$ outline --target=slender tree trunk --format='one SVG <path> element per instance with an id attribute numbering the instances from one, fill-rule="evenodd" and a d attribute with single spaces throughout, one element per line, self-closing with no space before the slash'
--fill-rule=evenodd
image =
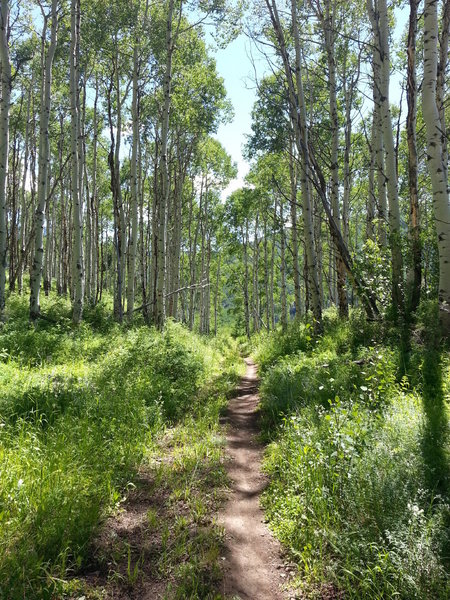
<path id="1" fill-rule="evenodd" d="M 258 275 L 259 263 L 259 244 L 260 242 L 258 238 L 259 218 L 259 214 L 257 211 L 255 222 L 255 226 L 253 246 L 253 263 L 252 267 L 253 271 L 253 292 L 252 296 L 253 312 L 253 328 L 255 332 L 258 332 L 260 328 L 259 289 L 259 279 Z"/>
<path id="2" fill-rule="evenodd" d="M 396 157 L 389 99 L 390 61 L 388 15 L 386 0 L 375 0 L 373 5 L 372 0 L 368 0 L 368 11 L 376 42 L 374 52 L 374 59 L 380 64 L 380 109 L 385 155 L 385 173 L 387 181 L 387 187 L 389 206 L 389 238 L 392 260 L 392 299 L 394 308 L 402 312 L 404 307 L 403 292 L 403 262 L 401 248 L 400 213 L 399 207 Z"/>
<path id="3" fill-rule="evenodd" d="M 72 240 L 73 245 L 72 250 L 73 305 L 72 319 L 75 324 L 79 324 L 82 318 L 84 298 L 83 246 L 82 239 L 82 163 L 80 153 L 81 139 L 79 101 L 79 60 L 80 8 L 79 0 L 71 0 L 71 36 L 70 59 L 70 85 L 71 107 L 71 188 L 73 221 Z"/>
<path id="4" fill-rule="evenodd" d="M 17 125 L 14 134 L 14 138 L 11 161 L 12 171 L 12 176 L 8 175 L 10 194 L 10 209 L 11 213 L 9 239 L 9 287 L 11 291 L 15 291 L 16 279 L 16 258 L 18 255 L 17 241 L 18 233 L 18 205 L 17 201 L 19 182 L 21 175 L 21 164 L 20 157 L 19 138 L 17 134 Z M 20 103 L 19 116 L 22 112 L 23 102 L 23 92 Z M 1 108 L 0 113 L 1 116 Z"/>
<path id="5" fill-rule="evenodd" d="M 98 204 L 97 174 L 98 152 L 98 107 L 99 91 L 98 76 L 96 76 L 95 87 L 95 95 L 93 111 L 93 138 L 92 187 L 90 200 L 91 210 L 90 208 L 91 220 L 91 242 L 90 246 L 91 266 L 90 289 L 90 296 L 89 300 L 92 306 L 96 304 L 98 295 L 98 284 L 99 254 L 98 247 L 99 243 Z"/>
<path id="6" fill-rule="evenodd" d="M 308 281 L 311 295 L 312 309 L 315 321 L 315 328 L 318 333 L 322 330 L 322 309 L 319 288 L 319 278 L 317 260 L 314 241 L 314 230 L 312 209 L 313 207 L 311 189 L 309 146 L 305 102 L 302 79 L 300 38 L 298 28 L 297 8 L 295 0 L 291 0 L 291 10 L 292 30 L 295 48 L 295 83 L 293 78 L 284 36 L 280 21 L 275 0 L 265 0 L 267 5 L 278 44 L 278 49 L 281 55 L 289 89 L 289 99 L 291 123 L 295 132 L 295 136 L 298 153 L 301 160 L 301 183 L 303 207 L 304 234 L 306 251 L 308 259 Z"/>
<path id="7" fill-rule="evenodd" d="M 297 177 L 293 155 L 294 149 L 292 143 L 291 145 L 289 156 L 290 189 L 291 195 L 290 207 L 291 225 L 292 249 L 293 271 L 295 306 L 295 310 L 296 318 L 299 318 L 301 314 L 301 281 L 299 262 L 298 242 L 297 203 Z"/>
<path id="8" fill-rule="evenodd" d="M 217 261 L 216 282 L 214 300 L 214 334 L 217 338 L 218 328 L 218 320 L 220 300 L 220 287 L 221 265 L 221 256 L 220 251 L 217 254 Z"/>
<path id="9" fill-rule="evenodd" d="M 18 288 L 19 294 L 22 294 L 23 288 L 23 276 L 25 261 L 26 228 L 27 220 L 27 200 L 26 189 L 27 177 L 29 170 L 30 138 L 29 132 L 30 124 L 30 115 L 32 99 L 34 78 L 33 76 L 28 94 L 27 113 L 25 128 L 25 141 L 24 164 L 22 177 L 21 196 L 20 221 L 19 246 L 19 265 L 17 277 L 18 279 Z"/>
<path id="10" fill-rule="evenodd" d="M 275 260 L 276 241 L 277 221 L 277 211 L 278 207 L 277 202 L 277 198 L 275 195 L 275 201 L 273 211 L 273 223 L 272 228 L 273 234 L 272 234 L 271 257 L 270 282 L 269 294 L 270 310 L 270 321 L 273 331 L 275 328 L 275 318 L 274 295 L 274 282 Z"/>
<path id="11" fill-rule="evenodd" d="M 1 2 L 0 11 L 0 54 L 1 76 L 0 124 L 0 241 L 0 321 L 4 319 L 4 314 L 6 298 L 6 277 L 7 233 L 7 205 L 6 207 L 7 193 L 8 163 L 9 153 L 9 116 L 11 96 L 11 68 L 8 35 L 10 8 L 10 2 L 6 0 Z"/>
<path id="12" fill-rule="evenodd" d="M 267 219 L 267 214 L 264 209 L 263 221 L 264 233 L 264 239 L 263 243 L 264 251 L 264 287 L 266 303 L 265 307 L 266 311 L 266 318 L 267 328 L 269 332 L 271 327 L 270 316 L 270 300 L 269 296 L 270 292 L 269 287 L 269 274 L 270 272 L 268 258 L 268 242 Z"/>
<path id="13" fill-rule="evenodd" d="M 135 42 L 133 54 L 133 79 L 132 102 L 132 117 L 133 127 L 132 144 L 131 167 L 131 231 L 129 247 L 127 303 L 128 320 L 133 321 L 135 289 L 135 282 L 136 262 L 138 235 L 138 156 L 139 134 L 139 100 L 138 96 L 139 64 L 137 42 Z"/>
<path id="14" fill-rule="evenodd" d="M 195 284 L 197 248 L 199 229 L 200 231 L 201 218 L 203 203 L 203 178 L 200 191 L 199 218 L 198 217 L 194 236 L 191 247 L 190 258 L 190 277 L 189 316 L 189 326 L 192 331 L 194 326 L 195 316 L 195 292 L 194 288 Z M 190 213 L 190 230 L 193 223 L 193 197 L 191 197 Z"/>
<path id="15" fill-rule="evenodd" d="M 336 229 L 341 232 L 341 222 L 339 200 L 339 190 L 340 186 L 339 173 L 339 125 L 337 99 L 336 64 L 335 49 L 335 20 L 334 9 L 331 8 L 331 0 L 327 0 L 325 16 L 323 20 L 323 25 L 328 66 L 329 111 L 330 116 L 332 141 L 331 146 L 331 205 Z M 335 257 L 337 278 L 337 289 L 339 312 L 341 318 L 348 318 L 348 306 L 346 286 L 346 270 L 338 246 L 336 245 Z"/>
<path id="16" fill-rule="evenodd" d="M 174 0 L 168 0 L 167 5 L 166 48 L 166 62 L 163 86 L 164 100 L 161 130 L 161 150 L 158 177 L 159 181 L 157 212 L 158 216 L 157 263 L 156 299 L 154 315 L 154 323 L 158 329 L 162 329 L 165 319 L 165 299 L 166 267 L 165 245 L 166 239 L 166 211 L 169 198 L 169 177 L 168 154 L 169 119 L 171 104 L 172 63 L 174 46 L 172 23 L 174 8 Z"/>
<path id="17" fill-rule="evenodd" d="M 39 317 L 40 311 L 39 298 L 44 254 L 43 241 L 43 229 L 47 198 L 48 171 L 50 159 L 49 126 L 51 102 L 52 67 L 57 43 L 58 21 L 58 0 L 52 0 L 51 17 L 51 25 L 50 44 L 45 52 L 45 35 L 47 27 L 47 17 L 44 24 L 42 49 L 43 77 L 41 89 L 41 103 L 39 137 L 38 193 L 35 220 L 35 233 L 34 256 L 31 272 L 30 292 L 30 318 L 34 321 Z"/>
<path id="18" fill-rule="evenodd" d="M 313 206 L 310 177 L 310 169 L 309 146 L 306 113 L 306 107 L 303 89 L 301 66 L 301 51 L 297 17 L 297 8 L 295 0 L 291 0 L 291 11 L 296 60 L 296 66 L 295 70 L 297 90 L 297 102 L 291 103 L 291 109 L 293 125 L 297 130 L 297 144 L 299 155 L 303 157 L 301 165 L 301 179 L 303 207 L 304 232 L 307 257 L 309 286 L 313 313 L 315 321 L 315 328 L 317 332 L 322 332 L 322 307 L 319 283 L 320 273 L 318 265 L 314 239 Z M 288 65 L 287 56 L 285 61 Z M 293 99 L 295 100 L 295 93 Z"/>
<path id="19" fill-rule="evenodd" d="M 44 254 L 43 277 L 43 287 L 45 296 L 49 296 L 51 274 L 50 263 L 51 243 L 52 229 L 54 225 L 50 217 L 50 206 L 52 203 L 52 198 L 48 198 L 46 209 L 46 233 Z M 51 178 L 51 174 L 49 174 L 49 180 L 48 187 L 50 187 Z"/>
<path id="20" fill-rule="evenodd" d="M 359 78 L 360 64 L 360 59 L 358 56 L 358 64 L 356 73 L 352 74 L 351 78 L 347 71 L 347 57 L 345 60 L 345 66 L 343 76 L 343 89 L 345 105 L 344 145 L 343 189 L 342 214 L 342 232 L 344 243 L 348 248 L 349 238 L 349 213 L 350 195 L 352 183 L 352 177 L 350 161 L 352 136 L 352 112 L 354 92 Z M 370 188 L 372 192 L 370 196 L 371 206 L 375 206 L 373 191 L 373 169 L 371 169 L 372 183 Z M 373 229 L 374 210 L 368 209 L 368 222 L 371 218 L 371 229 Z"/>
<path id="21" fill-rule="evenodd" d="M 409 233 L 411 253 L 411 263 L 408 274 L 409 302 L 409 312 L 414 312 L 418 307 L 420 302 L 422 271 L 422 255 L 419 210 L 418 179 L 418 162 L 416 136 L 417 114 L 416 54 L 417 16 L 418 0 L 410 0 L 410 11 L 407 56 L 407 100 L 408 104 L 407 125 L 408 159 L 410 214 Z"/>
<path id="22" fill-rule="evenodd" d="M 438 39 L 438 27 L 437 0 L 425 0 L 424 21 L 424 75 L 422 93 L 422 103 L 424 119 L 426 127 L 428 165 L 432 185 L 434 217 L 438 241 L 439 263 L 439 299 L 441 320 L 445 337 L 450 337 L 450 213 L 448 180 L 446 179 L 447 167 L 444 163 L 444 151 L 442 123 L 437 102 L 436 89 L 437 85 L 438 53 L 437 43 Z"/>
<path id="23" fill-rule="evenodd" d="M 143 316 L 146 323 L 148 322 L 149 312 L 147 290 L 147 262 L 146 235 L 144 217 L 144 195 L 145 181 L 143 181 L 141 148 L 139 143 L 138 161 L 138 172 L 139 222 L 140 252 L 141 272 L 140 270 L 142 299 L 143 307 Z"/>
<path id="24" fill-rule="evenodd" d="M 447 69 L 449 57 L 450 14 L 450 0 L 443 0 L 443 7 L 441 23 L 441 34 L 439 38 L 439 58 L 437 68 L 436 97 L 436 101 L 441 123 L 441 132 L 447 132 L 446 121 L 446 97 L 448 100 L 448 88 L 445 87 L 446 83 L 448 87 L 448 73 Z M 449 177 L 448 170 L 448 135 L 442 135 L 442 160 L 444 168 L 444 177 L 447 182 Z"/>
<path id="25" fill-rule="evenodd" d="M 244 302 L 245 329 L 247 338 L 250 339 L 250 319 L 249 296 L 249 273 L 248 256 L 249 234 L 249 227 L 248 218 L 246 218 L 245 228 L 242 232 L 243 245 L 244 255 L 243 253 L 244 267 L 244 280 L 243 284 Z"/>
<path id="26" fill-rule="evenodd" d="M 375 241 L 376 237 L 375 226 L 374 221 L 376 213 L 375 209 L 377 203 L 376 199 L 375 180 L 376 164 L 375 149 L 375 145 L 374 145 L 376 133 L 375 116 L 375 110 L 372 119 L 371 137 L 370 146 L 370 159 L 368 179 L 367 217 L 366 222 L 366 238 L 369 240 Z M 348 245 L 348 238 L 346 244 Z"/>
<path id="27" fill-rule="evenodd" d="M 373 69 L 373 112 L 372 135 L 372 158 L 376 172 L 377 189 L 378 229 L 377 233 L 380 245 L 384 248 L 387 247 L 387 195 L 386 191 L 387 183 L 387 179 L 385 175 L 384 154 L 384 147 L 382 129 L 381 106 L 381 68 L 380 53 L 376 50 L 377 36 L 374 30 L 373 35 L 373 45 L 374 45 L 372 65 Z M 369 14 L 373 8 L 371 4 L 368 4 Z"/>
<path id="28" fill-rule="evenodd" d="M 201 223 L 201 249 L 200 258 L 201 262 L 200 271 L 199 316 L 200 318 L 199 329 L 200 333 L 205 333 L 204 323 L 205 321 L 205 285 L 206 281 L 205 272 L 205 260 L 206 262 L 205 249 L 206 231 L 208 224 L 208 185 L 207 174 L 206 176 L 204 203 L 204 212 L 200 215 Z"/>
<path id="29" fill-rule="evenodd" d="M 109 86 L 107 92 L 108 116 L 111 143 L 108 158 L 111 176 L 111 188 L 113 199 L 114 225 L 114 244 L 116 259 L 116 280 L 114 299 L 114 318 L 121 323 L 123 319 L 123 289 L 126 267 L 126 231 L 121 182 L 120 177 L 120 156 L 122 129 L 122 107 L 127 94 L 122 98 L 120 89 L 118 40 L 115 39 L 115 50 L 112 59 L 112 71 Z M 112 112 L 112 94 L 114 85 L 115 87 L 117 117 L 116 122 L 116 136 L 114 132 L 114 124 Z"/>
<path id="30" fill-rule="evenodd" d="M 280 250 L 281 272 L 281 318 L 280 318 L 282 329 L 286 331 L 288 322 L 287 311 L 286 274 L 286 238 L 284 222 L 284 205 L 282 199 L 280 202 Z"/>

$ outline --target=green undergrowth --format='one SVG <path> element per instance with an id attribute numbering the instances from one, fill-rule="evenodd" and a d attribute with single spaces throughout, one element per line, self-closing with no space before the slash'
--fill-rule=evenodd
<path id="1" fill-rule="evenodd" d="M 87 321 L 77 328 L 71 328 L 69 304 L 53 297 L 44 300 L 44 319 L 34 328 L 28 324 L 26 300 L 13 296 L 8 305 L 8 321 L 0 331 L 0 598 L 53 598 L 67 579 L 83 567 L 89 552 L 89 544 L 103 516 L 121 503 L 124 489 L 134 479 L 138 465 L 145 460 L 168 428 L 180 427 L 179 431 L 212 429 L 218 408 L 212 397 L 224 398 L 225 391 L 234 386 L 240 366 L 236 345 L 228 338 L 205 340 L 174 323 L 169 323 L 162 334 L 144 326 L 120 327 L 109 320 L 102 306 L 87 312 Z"/>
<path id="2" fill-rule="evenodd" d="M 308 597 L 320 597 L 332 587 L 347 598 L 396 598 L 413 599 L 448 598 L 450 594 L 448 579 L 450 506 L 449 497 L 449 417 L 450 369 L 448 349 L 439 344 L 435 305 L 423 307 L 415 329 L 402 331 L 366 321 L 355 311 L 348 322 L 341 322 L 333 312 L 325 316 L 325 334 L 316 339 L 309 324 L 297 323 L 285 333 L 277 332 L 255 339 L 254 355 L 261 367 L 261 418 L 264 436 L 269 443 L 264 463 L 272 481 L 264 497 L 264 505 L 271 527 L 288 549 L 299 568 L 298 585 Z"/>

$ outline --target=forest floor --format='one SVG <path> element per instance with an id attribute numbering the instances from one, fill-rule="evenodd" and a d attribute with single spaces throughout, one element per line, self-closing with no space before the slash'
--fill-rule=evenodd
<path id="1" fill-rule="evenodd" d="M 82 598 L 109 600 L 181 599 L 280 600 L 291 597 L 282 590 L 290 576 L 290 568 L 283 563 L 280 546 L 264 523 L 264 515 L 260 505 L 260 495 L 268 483 L 261 471 L 263 447 L 258 440 L 258 381 L 256 364 L 246 358 L 246 373 L 220 422 L 222 436 L 221 461 L 223 472 L 215 477 L 205 460 L 198 460 L 192 470 L 185 458 L 196 434 L 193 429 L 188 435 L 169 430 L 160 441 L 153 454 L 144 461 L 135 484 L 118 512 L 107 520 L 95 542 L 91 566 L 77 581 L 77 592 L 72 598 L 78 600 Z"/>

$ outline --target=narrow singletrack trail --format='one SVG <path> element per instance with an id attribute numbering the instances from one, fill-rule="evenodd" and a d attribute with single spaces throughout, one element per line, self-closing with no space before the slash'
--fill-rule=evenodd
<path id="1" fill-rule="evenodd" d="M 263 448 L 257 439 L 258 427 L 257 406 L 259 402 L 258 389 L 257 367 L 250 359 L 246 359 L 247 370 L 237 390 L 237 394 L 230 402 L 225 421 L 228 425 L 226 437 L 228 458 L 227 469 L 230 480 L 230 490 L 226 504 L 219 514 L 219 522 L 225 527 L 225 570 L 221 593 L 227 598 L 246 600 L 280 600 L 290 597 L 281 589 L 286 577 L 280 555 L 280 546 L 264 523 L 264 516 L 260 504 L 260 496 L 268 482 L 261 471 Z"/>

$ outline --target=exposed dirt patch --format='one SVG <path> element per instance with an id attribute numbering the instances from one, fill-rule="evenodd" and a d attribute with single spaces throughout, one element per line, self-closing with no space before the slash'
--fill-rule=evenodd
<path id="1" fill-rule="evenodd" d="M 158 560 L 162 550 L 161 534 L 151 520 L 161 519 L 166 511 L 168 493 L 155 494 L 153 473 L 148 469 L 143 469 L 139 474 L 135 489 L 129 493 L 126 502 L 117 514 L 107 519 L 92 546 L 92 562 L 79 579 L 88 598 L 101 598 L 107 600 L 113 600 L 163 598 L 166 585 L 158 571 Z"/>
<path id="2" fill-rule="evenodd" d="M 242 600 L 280 600 L 291 597 L 281 589 L 287 578 L 280 552 L 280 546 L 264 523 L 264 515 L 259 503 L 260 494 L 268 483 L 261 471 L 262 445 L 257 441 L 258 427 L 257 406 L 259 402 L 257 369 L 250 359 L 246 359 L 247 371 L 237 391 L 236 397 L 231 400 L 224 422 L 228 424 L 227 443 L 229 458 L 227 469 L 231 482 L 228 500 L 224 508 L 219 514 L 219 521 L 225 528 L 225 571 L 222 592 L 227 598 L 238 598 Z"/>

